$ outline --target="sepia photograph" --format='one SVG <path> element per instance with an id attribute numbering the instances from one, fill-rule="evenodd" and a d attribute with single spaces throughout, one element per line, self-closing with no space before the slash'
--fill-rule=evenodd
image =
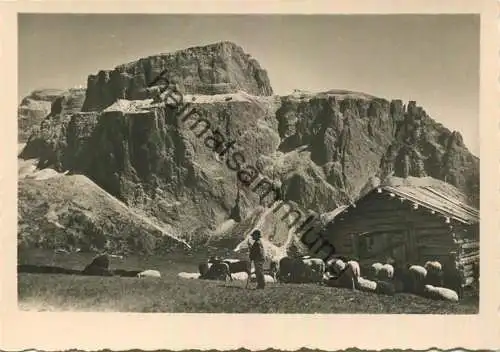
<path id="1" fill-rule="evenodd" d="M 17 109 L 17 294 L 19 311 L 44 311 L 170 313 L 435 314 L 442 315 L 479 314 L 480 293 L 480 16 L 476 14 L 250 14 L 18 13 L 17 18 L 18 76 Z"/>

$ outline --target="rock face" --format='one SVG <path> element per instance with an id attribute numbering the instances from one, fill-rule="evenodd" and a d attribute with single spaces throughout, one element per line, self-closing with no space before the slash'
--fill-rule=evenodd
<path id="1" fill-rule="evenodd" d="M 44 118 L 49 114 L 52 102 L 64 93 L 64 90 L 50 89 L 46 89 L 42 90 L 36 90 L 34 91 L 23 99 L 18 109 L 18 143 L 26 142 L 32 133 L 32 128 L 37 126 L 41 121 Z"/>
<path id="2" fill-rule="evenodd" d="M 134 100 L 152 98 L 151 93 L 146 88 L 162 72 L 166 70 L 169 81 L 178 84 L 182 92 L 209 95 L 235 92 L 241 90 L 254 95 L 272 95 L 273 93 L 266 71 L 262 69 L 257 61 L 244 52 L 242 48 L 230 42 L 221 42 L 211 45 L 190 48 L 172 53 L 147 57 L 134 62 L 118 66 L 113 70 L 101 70 L 95 75 L 88 76 L 87 95 L 83 109 L 85 111 L 97 111 L 108 107 L 118 99 L 125 99 Z"/>
<path id="3" fill-rule="evenodd" d="M 177 235 L 195 247 L 210 243 L 233 247 L 252 227 L 259 226 L 272 244 L 292 246 L 296 243 L 281 215 L 267 208 L 270 198 L 259 199 L 267 189 L 259 186 L 260 175 L 276 181 L 274 185 L 284 200 L 295 203 L 300 209 L 325 213 L 350 202 L 360 195 L 374 179 L 420 177 L 428 176 L 451 183 L 467 194 L 470 202 L 477 205 L 479 194 L 479 160 L 468 151 L 457 132 L 452 132 L 434 121 L 415 102 L 389 101 L 361 93 L 337 90 L 316 94 L 298 91 L 288 96 L 274 96 L 265 72 L 236 45 L 227 42 L 144 59 L 90 79 L 83 112 L 68 111 L 64 102 L 54 108 L 37 133 L 33 133 L 21 157 L 39 159 L 39 166 L 84 174 L 113 196 L 159 222 L 171 225 Z M 153 75 L 166 67 L 177 79 L 189 108 L 165 106 L 139 94 Z M 215 94 L 213 87 L 223 81 L 236 84 L 225 94 Z M 199 68 L 208 62 L 214 63 L 210 74 Z M 198 112 L 183 118 L 193 108 Z M 122 72 L 127 80 L 118 79 Z"/>

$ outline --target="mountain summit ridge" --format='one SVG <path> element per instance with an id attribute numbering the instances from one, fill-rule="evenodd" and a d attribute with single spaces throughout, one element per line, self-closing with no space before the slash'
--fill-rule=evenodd
<path id="1" fill-rule="evenodd" d="M 89 77 L 88 87 L 80 109 L 76 109 L 70 95 L 60 99 L 30 138 L 21 155 L 22 159 L 39 158 L 39 166 L 85 175 L 97 185 L 130 207 L 139 210 L 159 223 L 168 224 L 176 236 L 185 240 L 194 247 L 210 243 L 229 248 L 239 242 L 247 231 L 259 223 L 267 240 L 279 246 L 289 240 L 289 228 L 281 219 L 281 215 L 263 211 L 258 195 L 249 188 L 241 187 L 240 174 L 227 167 L 228 160 L 234 159 L 234 151 L 221 160 L 208 146 L 206 138 L 214 131 L 222 133 L 227 141 L 236 141 L 248 165 L 252 165 L 260 174 L 278 182 L 285 200 L 294 203 L 301 209 L 327 213 L 358 198 L 373 179 L 429 177 L 449 183 L 465 194 L 470 204 L 479 205 L 479 159 L 469 152 L 459 132 L 453 132 L 435 121 L 415 101 L 387 100 L 364 93 L 335 89 L 317 93 L 310 93 L 298 90 L 286 96 L 275 96 L 265 70 L 236 44 L 223 42 L 141 59 Z M 198 129 L 190 129 L 194 123 L 182 124 L 178 118 L 179 109 L 152 104 L 152 93 L 145 85 L 167 67 L 170 80 L 177 83 L 181 91 L 202 117 L 211 123 L 211 131 L 197 138 Z M 120 234 L 109 234 L 111 238 L 119 238 Z"/>

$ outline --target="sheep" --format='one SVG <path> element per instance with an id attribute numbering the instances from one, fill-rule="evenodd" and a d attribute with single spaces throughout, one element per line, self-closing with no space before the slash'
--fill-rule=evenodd
<path id="1" fill-rule="evenodd" d="M 394 267 L 390 264 L 385 264 L 380 268 L 378 277 L 383 281 L 388 281 L 393 279 L 394 275 Z"/>
<path id="2" fill-rule="evenodd" d="M 424 266 L 428 273 L 431 271 L 440 271 L 442 270 L 442 266 L 440 262 L 436 261 L 427 261 Z"/>
<path id="3" fill-rule="evenodd" d="M 345 278 L 345 282 L 347 286 L 353 290 L 356 290 L 356 286 L 361 275 L 360 274 L 360 267 L 358 262 L 353 260 L 349 260 L 345 265 L 345 268 L 343 273 L 341 276 Z"/>
<path id="4" fill-rule="evenodd" d="M 141 278 L 146 277 L 159 278 L 161 277 L 161 273 L 159 271 L 155 270 L 145 270 L 137 274 L 137 277 Z"/>
<path id="5" fill-rule="evenodd" d="M 199 272 L 200 274 L 200 278 L 202 278 L 208 273 L 210 268 L 212 265 L 212 263 L 204 262 L 198 265 Z"/>
<path id="6" fill-rule="evenodd" d="M 425 284 L 428 284 L 434 286 L 439 286 L 437 287 L 443 286 L 443 279 L 442 264 L 437 261 L 427 261 L 424 266 L 424 267 L 427 271 L 426 279 L 425 280 Z"/>
<path id="7" fill-rule="evenodd" d="M 450 289 L 442 287 L 437 287 L 430 285 L 425 285 L 423 291 L 423 295 L 429 298 L 439 300 L 443 300 L 455 302 L 458 302 L 459 298 L 457 292 L 454 291 Z"/>
<path id="8" fill-rule="evenodd" d="M 425 279 L 427 274 L 427 270 L 423 267 L 418 265 L 411 265 L 409 268 L 410 279 L 411 281 L 411 286 L 410 291 L 414 293 L 418 293 L 422 291 L 423 290 L 424 282 Z"/>
<path id="9" fill-rule="evenodd" d="M 199 273 L 192 273 L 184 272 L 180 272 L 179 274 L 178 272 L 178 277 L 184 279 L 197 279 L 201 276 L 200 275 Z"/>
<path id="10" fill-rule="evenodd" d="M 374 281 L 360 277 L 358 280 L 357 285 L 357 286 L 360 291 L 371 292 L 375 292 L 377 287 L 377 283 Z"/>
<path id="11" fill-rule="evenodd" d="M 242 273 L 242 272 L 247 274 L 247 283 L 246 287 L 248 287 L 249 282 L 249 278 L 251 274 L 252 270 L 252 266 L 250 260 L 230 259 L 220 259 L 216 257 L 211 257 L 208 262 L 212 264 L 223 263 L 227 264 L 229 271 L 229 276 L 232 282 L 232 278 L 231 274 L 238 273 Z"/>
<path id="12" fill-rule="evenodd" d="M 220 261 L 221 262 L 216 262 L 211 265 L 209 269 L 201 278 L 209 280 L 223 280 L 227 281 L 228 277 L 230 279 L 229 280 L 233 281 L 228 263 Z"/>
<path id="13" fill-rule="evenodd" d="M 231 273 L 231 276 L 233 280 L 242 281 L 248 281 L 248 274 L 245 272 L 240 272 L 236 273 Z"/>
<path id="14" fill-rule="evenodd" d="M 274 278 L 270 275 L 266 274 L 264 274 L 264 279 L 265 283 L 274 283 L 276 282 Z M 252 274 L 251 277 L 251 281 L 254 282 L 256 281 L 256 277 L 255 274 Z"/>
<path id="15" fill-rule="evenodd" d="M 333 259 L 329 261 L 326 263 L 327 271 L 331 274 L 335 276 L 337 276 L 346 269 L 346 264 L 343 260 L 339 259 Z"/>
<path id="16" fill-rule="evenodd" d="M 379 273 L 383 266 L 383 264 L 379 262 L 378 262 L 371 264 L 369 276 L 370 278 L 375 279 L 379 277 Z"/>

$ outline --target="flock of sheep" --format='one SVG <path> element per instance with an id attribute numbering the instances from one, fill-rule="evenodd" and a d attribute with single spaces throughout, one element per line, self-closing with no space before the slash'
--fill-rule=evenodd
<path id="1" fill-rule="evenodd" d="M 437 261 L 428 261 L 424 266 L 416 265 L 407 265 L 403 267 L 399 267 L 394 264 L 374 263 L 370 266 L 362 269 L 368 273 L 362 277 L 362 270 L 358 261 L 343 257 L 332 259 L 326 263 L 321 259 L 308 256 L 295 257 L 297 258 L 286 257 L 276 260 L 272 260 L 268 269 L 265 274 L 266 282 L 271 283 L 277 282 L 290 283 L 315 283 L 333 287 L 340 287 L 381 294 L 392 295 L 399 292 L 411 293 L 434 299 L 450 301 L 457 301 L 462 298 L 464 282 L 462 272 L 452 263 L 444 266 Z M 246 286 L 256 278 L 249 260 L 223 259 L 212 257 L 206 261 L 198 265 L 199 273 L 192 273 L 180 272 L 177 277 L 188 279 L 227 280 L 239 280 L 246 281 Z"/>
<path id="2" fill-rule="evenodd" d="M 322 259 L 307 256 L 293 257 L 286 256 L 281 258 L 272 258 L 264 276 L 266 283 L 315 283 L 327 286 L 352 289 L 380 294 L 391 295 L 400 292 L 411 293 L 434 299 L 458 302 L 463 296 L 464 278 L 462 272 L 457 266 L 454 259 L 449 260 L 444 266 L 438 261 L 427 261 L 424 266 L 416 265 L 397 266 L 393 263 L 374 263 L 368 266 L 361 266 L 357 260 L 342 257 L 334 258 L 325 263 Z M 252 264 L 249 260 L 231 259 L 223 259 L 216 257 L 212 257 L 198 265 L 198 273 L 190 273 L 184 272 L 178 273 L 178 277 L 185 279 L 226 280 L 235 280 L 246 281 L 246 287 L 256 279 Z M 140 270 L 136 271 L 114 270 L 109 270 L 109 257 L 116 257 L 109 254 L 102 254 L 95 257 L 92 261 L 81 273 L 85 275 L 150 277 L 161 278 L 161 273 L 156 270 Z M 476 284 L 479 279 L 479 265 L 474 263 L 473 268 Z M 362 271 L 367 274 L 362 276 Z"/>

